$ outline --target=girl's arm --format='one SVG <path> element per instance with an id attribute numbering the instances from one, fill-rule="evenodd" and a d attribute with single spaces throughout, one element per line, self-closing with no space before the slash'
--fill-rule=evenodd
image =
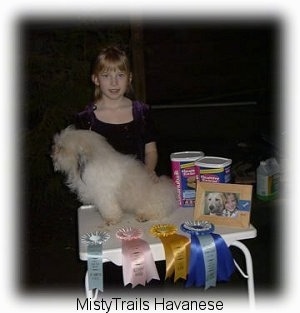
<path id="1" fill-rule="evenodd" d="M 158 159 L 158 155 L 157 151 L 156 142 L 150 142 L 145 145 L 145 165 L 147 169 L 150 174 L 154 174 L 156 177 L 155 170 Z"/>

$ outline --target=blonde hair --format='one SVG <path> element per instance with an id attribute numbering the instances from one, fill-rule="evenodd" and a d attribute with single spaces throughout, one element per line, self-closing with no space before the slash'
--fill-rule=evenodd
<path id="1" fill-rule="evenodd" d="M 131 74 L 130 63 L 128 58 L 125 52 L 115 46 L 110 46 L 100 51 L 95 60 L 92 66 L 91 74 L 94 75 L 108 71 L 114 71 L 119 70 L 125 73 L 128 77 L 128 84 L 126 94 L 132 93 L 131 78 Z M 100 99 L 102 96 L 101 87 L 96 85 L 94 95 L 95 100 Z"/>
<path id="2" fill-rule="evenodd" d="M 226 200 L 231 194 L 233 196 L 235 201 L 238 201 L 239 199 L 236 193 L 231 192 L 227 192 L 226 194 L 225 192 L 225 196 Z"/>

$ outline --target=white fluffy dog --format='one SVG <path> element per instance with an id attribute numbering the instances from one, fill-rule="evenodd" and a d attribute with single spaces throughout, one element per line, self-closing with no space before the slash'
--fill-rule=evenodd
<path id="1" fill-rule="evenodd" d="M 54 142 L 51 155 L 55 171 L 59 171 L 65 173 L 67 177 L 66 183 L 73 192 L 77 193 L 80 201 L 85 204 L 94 204 L 98 209 L 103 218 L 107 224 L 114 224 L 121 221 L 123 212 L 128 212 L 133 213 L 138 221 L 143 221 L 160 219 L 170 214 L 177 206 L 176 189 L 171 179 L 162 175 L 156 183 L 148 173 L 143 163 L 130 156 L 119 153 L 108 143 L 104 137 L 90 130 L 77 130 L 69 126 L 59 134 L 54 135 Z"/>

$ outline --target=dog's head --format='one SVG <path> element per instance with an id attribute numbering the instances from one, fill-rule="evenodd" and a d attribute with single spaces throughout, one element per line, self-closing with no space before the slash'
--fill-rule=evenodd
<path id="1" fill-rule="evenodd" d="M 206 197 L 207 207 L 209 210 L 210 214 L 215 215 L 222 215 L 222 213 L 225 207 L 225 197 L 223 193 L 213 192 L 209 193 L 208 193 Z"/>
<path id="2" fill-rule="evenodd" d="M 100 152 L 96 150 L 101 144 L 106 143 L 105 139 L 101 136 L 92 131 L 86 130 L 77 130 L 72 127 L 68 127 L 59 133 L 55 135 L 53 141 L 51 157 L 54 165 L 54 170 L 66 173 L 68 175 L 74 175 L 82 177 L 85 167 L 89 161 L 94 158 L 94 154 Z"/>

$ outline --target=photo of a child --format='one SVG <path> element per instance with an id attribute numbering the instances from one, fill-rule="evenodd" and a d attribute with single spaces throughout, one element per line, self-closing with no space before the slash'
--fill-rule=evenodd
<path id="1" fill-rule="evenodd" d="M 237 217 L 238 211 L 238 197 L 236 193 L 224 193 L 225 197 L 225 208 L 223 211 L 223 216 L 232 218 Z"/>

